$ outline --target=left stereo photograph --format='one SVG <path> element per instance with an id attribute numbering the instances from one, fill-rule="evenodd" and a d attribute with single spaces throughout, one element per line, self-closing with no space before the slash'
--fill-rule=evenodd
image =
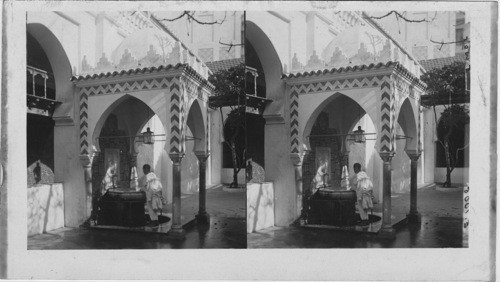
<path id="1" fill-rule="evenodd" d="M 26 12 L 26 92 L 27 96 L 26 121 L 28 250 L 103 249 L 158 249 L 247 248 L 246 197 L 247 172 L 245 81 L 244 12 L 240 11 L 76 11 Z"/>

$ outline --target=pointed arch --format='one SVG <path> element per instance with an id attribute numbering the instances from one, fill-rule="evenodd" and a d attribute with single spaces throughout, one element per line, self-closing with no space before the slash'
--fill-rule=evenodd
<path id="1" fill-rule="evenodd" d="M 96 148 L 94 150 L 100 151 L 99 144 L 96 140 L 100 135 L 107 119 L 111 114 L 121 107 L 124 107 L 127 112 L 131 114 L 134 118 L 125 123 L 124 126 L 128 135 L 136 135 L 144 126 L 156 113 L 151 107 L 141 100 L 129 94 L 125 94 L 115 100 L 100 113 L 97 120 L 89 120 L 89 127 L 92 131 L 92 137 L 90 141 L 91 147 L 92 145 Z"/>
<path id="2" fill-rule="evenodd" d="M 205 122 L 206 120 L 199 102 L 197 99 L 194 99 L 189 108 L 188 114 L 186 120 L 186 124 L 189 129 L 193 135 L 194 139 L 194 151 L 205 151 L 209 148 L 206 148 L 206 136 L 205 127 L 206 129 Z"/>
<path id="3" fill-rule="evenodd" d="M 404 134 L 406 139 L 405 150 L 418 150 L 418 110 L 415 105 L 412 104 L 409 98 L 406 98 L 401 105 L 397 119 L 397 121 L 402 130 Z"/>
<path id="4" fill-rule="evenodd" d="M 339 134 L 346 134 L 352 131 L 354 127 L 359 121 L 362 116 L 367 115 L 372 121 L 376 120 L 376 114 L 372 108 L 367 108 L 367 105 L 361 101 L 341 92 L 335 92 L 322 101 L 317 105 L 312 105 L 312 111 L 307 112 L 303 111 L 305 124 L 303 128 L 302 140 L 306 148 L 310 148 L 308 137 L 317 118 L 327 107 L 333 103 L 338 103 L 344 105 L 343 108 L 347 110 L 344 116 L 346 123 L 342 124 L 339 124 Z M 350 112 L 349 109 L 353 109 Z"/>
<path id="5" fill-rule="evenodd" d="M 56 92 L 56 99 L 64 104 L 57 107 L 53 116 L 55 118 L 64 117 L 73 119 L 73 100 L 74 86 L 71 81 L 72 73 L 72 67 L 69 59 L 59 39 L 45 25 L 38 23 L 28 23 L 26 29 L 28 33 L 35 38 L 43 49 L 50 63 L 54 75 Z"/>

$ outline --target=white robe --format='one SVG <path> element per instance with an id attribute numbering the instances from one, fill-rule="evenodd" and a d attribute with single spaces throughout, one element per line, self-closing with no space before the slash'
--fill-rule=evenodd
<path id="1" fill-rule="evenodd" d="M 149 205 L 150 204 L 151 204 L 153 209 L 156 210 L 161 210 L 163 205 L 162 186 L 160 179 L 152 172 L 151 172 L 146 175 L 145 175 L 143 179 L 144 183 L 144 190 L 146 193 L 146 197 Z"/>
<path id="2" fill-rule="evenodd" d="M 115 168 L 114 166 L 110 166 L 107 170 L 106 174 L 102 181 L 102 194 L 103 194 L 108 190 L 114 187 L 113 177 L 116 175 L 115 172 Z"/>

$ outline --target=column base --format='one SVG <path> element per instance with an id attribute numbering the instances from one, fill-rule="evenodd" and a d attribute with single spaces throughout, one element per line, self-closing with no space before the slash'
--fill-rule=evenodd
<path id="1" fill-rule="evenodd" d="M 210 224 L 210 216 L 209 214 L 205 212 L 206 213 L 199 213 L 195 216 L 197 223 L 202 224 Z"/>
<path id="2" fill-rule="evenodd" d="M 421 223 L 421 214 L 417 212 L 409 212 L 411 213 L 407 214 L 407 219 L 408 223 Z"/>
<path id="3" fill-rule="evenodd" d="M 390 227 L 385 227 L 387 228 L 382 227 L 378 233 L 379 238 L 388 239 L 396 239 L 395 232 L 394 228 Z"/>
<path id="4" fill-rule="evenodd" d="M 174 227 L 169 231 L 167 232 L 167 236 L 170 238 L 178 240 L 184 240 L 185 238 L 185 231 L 182 227 L 178 227 L 174 228 Z"/>

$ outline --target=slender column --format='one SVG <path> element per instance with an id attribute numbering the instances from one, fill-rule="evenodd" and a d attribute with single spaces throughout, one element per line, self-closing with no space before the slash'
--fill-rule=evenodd
<path id="1" fill-rule="evenodd" d="M 419 158 L 421 153 L 418 151 L 406 151 L 411 161 L 411 171 L 410 194 L 410 211 L 407 217 L 409 223 L 421 223 L 421 216 L 417 210 L 417 167 Z"/>
<path id="2" fill-rule="evenodd" d="M 173 190 L 173 197 L 172 220 L 172 225 L 171 230 L 167 233 L 170 237 L 178 239 L 185 239 L 185 231 L 182 227 L 181 218 L 181 161 L 184 156 L 184 153 L 171 153 L 172 154 L 168 154 L 173 162 L 172 172 Z"/>
<path id="3" fill-rule="evenodd" d="M 379 236 L 387 238 L 394 239 L 395 237 L 395 231 L 392 227 L 391 218 L 391 186 L 392 184 L 391 179 L 392 175 L 391 166 L 392 159 L 394 155 L 394 152 L 381 152 L 380 155 L 383 161 L 383 210 L 382 227 L 379 232 Z"/>
<path id="4" fill-rule="evenodd" d="M 100 192 L 101 188 L 102 187 L 98 186 L 96 187 L 92 187 L 92 206 L 91 219 L 95 221 L 97 220 L 98 210 L 98 201 L 100 196 L 101 190 Z M 95 173 L 98 175 L 92 175 L 92 171 L 94 164 L 95 166 L 94 161 L 92 161 L 91 168 L 90 168 L 92 183 L 95 183 L 94 179 L 96 176 L 97 178 L 99 173 Z M 99 151 L 95 151 L 93 155 L 93 160 L 97 160 L 98 160 L 100 153 Z M 101 180 L 100 178 L 99 181 Z"/>
<path id="5" fill-rule="evenodd" d="M 85 218 L 87 218 L 87 220 L 82 224 L 85 226 L 89 226 L 90 224 L 90 220 L 92 212 L 92 176 L 91 170 L 92 166 L 92 157 L 88 155 L 80 155 L 80 162 L 83 167 L 84 171 L 85 193 Z"/>
<path id="6" fill-rule="evenodd" d="M 303 195 L 303 189 L 302 170 L 303 160 L 307 153 L 307 151 L 303 151 L 299 153 L 290 153 L 290 157 L 294 166 L 295 175 L 296 197 L 296 215 L 301 218 L 301 224 L 305 224 L 304 220 L 306 216 L 303 209 L 305 206 Z"/>
<path id="7" fill-rule="evenodd" d="M 199 211 L 196 217 L 198 223 L 210 223 L 210 217 L 206 210 L 206 161 L 210 154 L 203 151 L 198 151 L 194 153 L 198 157 L 199 171 Z"/>

